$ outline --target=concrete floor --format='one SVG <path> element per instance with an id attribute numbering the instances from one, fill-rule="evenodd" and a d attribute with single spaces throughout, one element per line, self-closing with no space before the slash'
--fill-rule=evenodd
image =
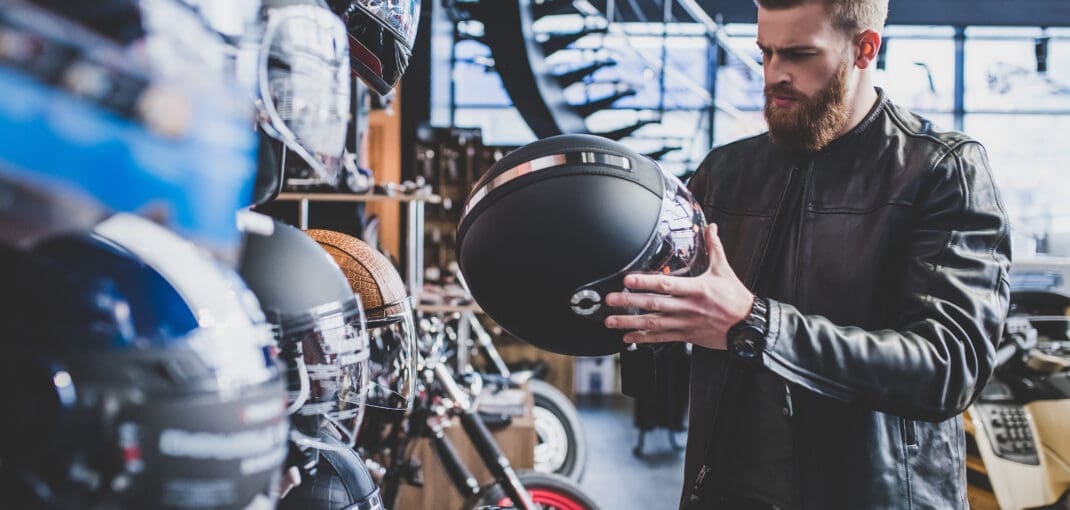
<path id="1" fill-rule="evenodd" d="M 639 432 L 633 425 L 633 401 L 628 397 L 613 396 L 609 397 L 580 397 L 577 406 L 588 444 L 588 460 L 581 486 L 604 510 L 665 510 L 676 509 L 683 480 L 683 451 L 673 451 L 668 439 L 668 432 L 660 428 L 647 434 L 642 457 L 633 455 Z M 680 446 L 686 441 L 686 433 L 676 434 Z"/>

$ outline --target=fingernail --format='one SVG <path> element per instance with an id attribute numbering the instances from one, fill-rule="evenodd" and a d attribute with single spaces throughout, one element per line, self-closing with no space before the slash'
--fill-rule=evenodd
<path id="1" fill-rule="evenodd" d="M 605 325 L 610 328 L 612 328 L 616 326 L 618 321 L 615 317 L 608 317 L 605 321 Z"/>
<path id="2" fill-rule="evenodd" d="M 634 286 L 636 282 L 636 277 L 634 276 L 626 276 L 624 280 L 624 284 L 627 286 Z"/>

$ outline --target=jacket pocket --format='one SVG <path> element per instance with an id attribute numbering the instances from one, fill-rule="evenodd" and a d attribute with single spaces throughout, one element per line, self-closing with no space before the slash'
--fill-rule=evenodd
<path id="1" fill-rule="evenodd" d="M 916 422 L 912 420 L 900 418 L 900 426 L 901 438 L 906 446 L 917 446 Z"/>

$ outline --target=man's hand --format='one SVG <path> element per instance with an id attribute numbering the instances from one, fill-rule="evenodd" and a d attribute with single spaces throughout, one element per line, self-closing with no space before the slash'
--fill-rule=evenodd
<path id="1" fill-rule="evenodd" d="M 722 350 L 726 349 L 726 334 L 729 328 L 745 318 L 750 312 L 754 297 L 729 266 L 715 225 L 710 224 L 705 231 L 710 260 L 709 270 L 695 277 L 682 277 L 642 274 L 632 274 L 625 277 L 625 287 L 632 292 L 611 293 L 605 298 L 609 306 L 637 308 L 650 313 L 639 315 L 618 315 L 606 317 L 605 324 L 608 328 L 630 330 L 624 337 L 625 342 L 634 343 L 690 342 L 703 347 Z"/>

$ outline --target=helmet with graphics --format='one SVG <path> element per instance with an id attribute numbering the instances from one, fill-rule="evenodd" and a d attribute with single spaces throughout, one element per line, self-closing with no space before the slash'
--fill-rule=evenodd
<path id="1" fill-rule="evenodd" d="M 0 379 L 18 389 L 8 397 L 9 409 L 0 419 L 0 483 L 6 502 L 21 508 L 81 508 L 242 509 L 272 493 L 286 452 L 287 429 L 284 384 L 272 354 L 273 338 L 255 299 L 236 275 L 185 240 L 143 218 L 118 214 L 98 226 L 93 233 L 65 235 L 40 242 L 31 253 L 2 247 L 6 302 L 0 321 L 9 340 L 0 363 Z"/>

